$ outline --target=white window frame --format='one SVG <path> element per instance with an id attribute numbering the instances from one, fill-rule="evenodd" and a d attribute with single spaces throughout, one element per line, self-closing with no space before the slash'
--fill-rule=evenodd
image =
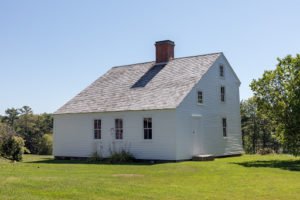
<path id="1" fill-rule="evenodd" d="M 118 140 L 123 140 L 124 136 L 124 122 L 122 118 L 116 118 L 115 121 L 115 139 Z"/>
<path id="2" fill-rule="evenodd" d="M 225 78 L 225 68 L 223 64 L 220 64 L 219 67 L 219 77 L 224 78 Z"/>
<path id="3" fill-rule="evenodd" d="M 144 117 L 143 120 L 143 131 L 144 137 L 143 135 L 144 140 L 152 140 L 153 138 L 153 121 L 151 117 Z M 150 128 L 148 121 L 149 122 L 150 119 L 151 126 Z M 146 127 L 145 124 L 145 120 L 147 121 L 146 123 Z"/>
<path id="4" fill-rule="evenodd" d="M 102 126 L 102 120 L 100 119 L 94 119 L 94 139 L 96 140 L 100 140 L 102 137 L 102 130 L 101 132 Z M 100 121 L 100 125 L 99 127 L 99 123 Z"/>
<path id="5" fill-rule="evenodd" d="M 204 103 L 204 98 L 203 91 L 202 90 L 198 90 L 197 93 L 197 104 L 199 105 L 203 105 Z M 199 93 L 201 93 L 201 102 L 199 102 Z"/>
<path id="6" fill-rule="evenodd" d="M 226 100 L 226 87 L 222 85 L 220 88 L 220 100 L 221 102 L 225 102 Z M 222 87 L 224 90 L 224 92 L 222 92 Z"/>
<path id="7" fill-rule="evenodd" d="M 227 132 L 228 128 L 226 127 L 228 127 L 227 123 L 228 125 L 227 118 L 226 117 L 222 117 L 221 124 L 222 122 L 222 133 L 224 138 L 226 138 L 228 135 L 228 130 Z"/>

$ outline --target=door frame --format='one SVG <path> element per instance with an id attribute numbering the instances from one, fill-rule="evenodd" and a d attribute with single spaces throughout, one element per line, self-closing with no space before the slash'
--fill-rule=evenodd
<path id="1" fill-rule="evenodd" d="M 192 139 L 191 137 L 192 141 L 192 154 L 193 156 L 199 154 L 200 152 L 200 137 L 202 126 L 202 115 L 200 114 L 193 114 L 191 115 L 191 119 Z M 197 123 L 196 123 L 194 122 L 198 122 L 198 124 Z M 196 124 L 197 124 L 197 126 L 195 126 Z"/>

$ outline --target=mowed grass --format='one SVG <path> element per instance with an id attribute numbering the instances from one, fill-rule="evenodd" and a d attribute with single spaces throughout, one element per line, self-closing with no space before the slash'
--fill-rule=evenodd
<path id="1" fill-rule="evenodd" d="M 194 162 L 190 161 L 177 163 L 151 164 L 142 163 L 128 164 L 96 164 L 74 161 L 54 161 L 51 156 L 40 156 L 26 155 L 23 162 L 19 163 L 12 163 L 0 158 L 0 199 L 6 200 L 13 199 L 39 200 L 46 199 L 163 199 L 186 199 L 190 200 L 199 199 L 254 199 L 258 200 L 293 199 L 300 199 L 300 160 L 288 155 L 274 155 L 262 156 L 256 155 L 217 159 L 209 162 Z"/>

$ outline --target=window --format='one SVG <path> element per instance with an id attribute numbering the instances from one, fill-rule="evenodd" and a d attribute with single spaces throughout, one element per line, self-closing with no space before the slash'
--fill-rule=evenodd
<path id="1" fill-rule="evenodd" d="M 221 96 L 221 102 L 225 102 L 225 87 L 223 86 L 222 85 L 220 90 Z"/>
<path id="2" fill-rule="evenodd" d="M 224 66 L 222 65 L 220 65 L 219 68 L 220 77 L 224 77 Z"/>
<path id="3" fill-rule="evenodd" d="M 223 133 L 223 137 L 227 137 L 227 119 L 226 118 L 222 118 L 222 125 Z"/>
<path id="4" fill-rule="evenodd" d="M 152 139 L 152 118 L 144 118 L 144 139 Z"/>
<path id="5" fill-rule="evenodd" d="M 203 92 L 202 91 L 198 91 L 197 98 L 197 100 L 198 104 L 203 104 Z"/>
<path id="6" fill-rule="evenodd" d="M 94 119 L 94 139 L 101 139 L 101 120 L 100 119 L 96 119 L 95 121 Z"/>
<path id="7" fill-rule="evenodd" d="M 115 119 L 115 138 L 118 139 L 123 139 L 123 120 L 121 119 Z"/>

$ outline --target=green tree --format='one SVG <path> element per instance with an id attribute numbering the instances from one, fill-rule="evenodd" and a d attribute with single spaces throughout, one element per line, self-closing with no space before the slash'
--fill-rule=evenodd
<path id="1" fill-rule="evenodd" d="M 28 151 L 34 154 L 40 153 L 40 145 L 43 141 L 43 136 L 48 133 L 51 134 L 53 130 L 53 119 L 52 115 L 46 113 L 40 114 L 34 114 L 32 110 L 29 106 L 24 106 L 19 109 L 12 108 L 6 110 L 6 114 L 2 120 L 6 127 L 13 127 L 12 129 L 16 132 L 15 134 L 22 137 L 25 141 L 25 145 Z"/>
<path id="2" fill-rule="evenodd" d="M 296 156 L 300 155 L 300 55 L 296 55 L 295 58 L 289 55 L 282 59 L 278 59 L 278 63 L 275 70 L 265 71 L 262 77 L 257 80 L 253 80 L 250 86 L 254 93 L 254 95 L 257 100 L 259 108 L 268 118 L 273 120 L 276 124 L 276 132 L 279 133 L 286 151 Z"/>
<path id="3" fill-rule="evenodd" d="M 11 135 L 11 136 L 5 138 L 2 143 L 1 150 L 3 156 L 8 159 L 17 161 L 21 161 L 25 149 L 24 145 L 25 145 L 23 138 L 18 136 Z"/>
<path id="4" fill-rule="evenodd" d="M 23 114 L 25 115 L 21 115 L 16 123 L 16 131 L 19 135 L 25 139 L 25 145 L 28 150 L 32 153 L 34 154 L 38 153 L 38 149 L 40 141 L 44 133 L 39 129 L 40 118 L 39 115 L 37 115 L 31 114 L 27 115 Z"/>
<path id="5" fill-rule="evenodd" d="M 19 109 L 11 108 L 9 110 L 8 108 L 5 112 L 6 116 L 3 117 L 3 121 L 7 123 L 10 127 L 15 128 L 15 123 L 18 118 L 18 117 L 20 113 Z"/>
<path id="6" fill-rule="evenodd" d="M 244 149 L 246 153 L 256 153 L 257 149 L 258 133 L 258 124 L 257 107 L 253 98 L 241 102 L 241 111 L 242 129 L 243 143 Z"/>
<path id="7" fill-rule="evenodd" d="M 248 153 L 268 152 L 279 152 L 280 143 L 275 136 L 276 132 L 274 130 L 275 125 L 264 113 L 259 110 L 256 99 L 253 97 L 241 102 L 241 118 L 242 128 L 243 144 L 245 152 Z"/>
<path id="8" fill-rule="evenodd" d="M 33 114 L 33 113 L 32 109 L 28 106 L 23 106 L 20 110 L 19 108 L 20 112 L 20 113 L 24 119 L 24 126 L 25 132 L 28 132 L 28 120 L 29 116 Z"/>
<path id="9" fill-rule="evenodd" d="M 0 155 L 3 155 L 2 150 L 2 146 L 5 139 L 10 135 L 14 135 L 15 133 L 12 129 L 12 128 L 7 125 L 8 124 L 2 123 L 0 121 Z"/>
<path id="10" fill-rule="evenodd" d="M 41 139 L 39 146 L 39 151 L 38 153 L 42 155 L 51 155 L 52 153 L 53 139 L 52 134 L 44 134 Z"/>

